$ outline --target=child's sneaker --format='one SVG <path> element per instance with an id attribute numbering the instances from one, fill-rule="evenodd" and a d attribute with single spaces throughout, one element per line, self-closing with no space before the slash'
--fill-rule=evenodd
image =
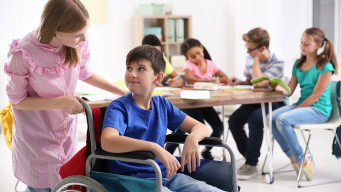
<path id="1" fill-rule="evenodd" d="M 311 152 L 308 152 L 307 156 L 308 154 L 311 158 L 312 165 L 313 167 L 313 171 L 314 169 L 315 164 L 313 156 Z"/>
<path id="2" fill-rule="evenodd" d="M 237 179 L 242 180 L 247 180 L 252 178 L 256 176 L 257 174 L 257 166 L 252 166 L 245 163 L 244 165 L 237 170 Z"/>
<path id="3" fill-rule="evenodd" d="M 305 161 L 305 165 L 303 167 L 303 172 L 305 175 L 307 180 L 310 181 L 312 178 L 312 171 L 313 173 L 312 166 L 312 159 L 310 154 L 308 154 L 304 157 L 306 158 Z"/>

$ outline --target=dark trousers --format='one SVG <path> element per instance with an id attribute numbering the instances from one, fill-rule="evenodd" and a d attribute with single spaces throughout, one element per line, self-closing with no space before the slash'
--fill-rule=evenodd
<path id="1" fill-rule="evenodd" d="M 202 108 L 198 108 L 186 109 L 181 110 L 186 113 L 189 116 L 204 124 L 206 123 L 203 121 L 207 121 L 208 123 L 211 127 L 213 131 L 210 137 L 216 137 L 220 138 L 222 134 L 224 129 L 222 121 L 220 119 L 218 114 L 213 107 L 206 107 Z M 171 153 L 173 153 L 177 146 L 177 144 L 169 144 L 164 148 Z M 184 134 L 184 132 L 182 131 L 177 131 L 176 134 Z M 213 147 L 205 147 L 209 150 Z"/>
<path id="2" fill-rule="evenodd" d="M 239 151 L 246 159 L 246 164 L 250 165 L 255 166 L 257 165 L 260 154 L 260 149 L 262 144 L 263 138 L 263 122 L 262 115 L 261 104 L 247 104 L 240 107 L 229 117 L 228 124 Z M 274 110 L 285 105 L 283 102 L 277 102 L 272 104 L 272 110 Z M 249 138 L 244 129 L 244 125 L 248 122 L 249 132 Z M 266 113 L 268 115 L 268 104 L 265 105 Z"/>

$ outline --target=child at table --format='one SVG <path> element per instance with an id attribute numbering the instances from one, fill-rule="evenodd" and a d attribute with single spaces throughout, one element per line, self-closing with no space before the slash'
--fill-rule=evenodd
<path id="1" fill-rule="evenodd" d="M 166 99 L 160 96 L 152 96 L 156 85 L 161 82 L 164 76 L 165 63 L 162 52 L 151 46 L 147 45 L 143 45 L 133 49 L 128 53 L 126 63 L 125 81 L 130 93 L 117 99 L 110 103 L 106 110 L 101 137 L 102 148 L 106 151 L 116 153 L 120 153 L 134 151 L 150 151 L 154 153 L 161 170 L 163 178 L 163 191 L 222 191 L 217 188 L 183 174 L 177 172 L 180 167 L 183 173 L 186 163 L 189 172 L 195 171 L 200 165 L 198 142 L 210 134 L 206 126 L 185 114 L 174 106 Z M 113 173 L 139 177 L 144 178 L 155 178 L 155 174 L 152 167 L 117 161 L 108 161 L 109 170 Z M 167 129 L 168 128 L 174 131 L 179 128 L 189 133 L 184 144 L 183 152 L 180 164 L 176 158 L 163 148 Z"/>
<path id="2" fill-rule="evenodd" d="M 243 180 L 251 179 L 253 177 L 257 175 L 257 166 L 263 139 L 263 121 L 261 104 L 243 104 L 231 114 L 228 120 L 228 125 L 238 149 L 238 150 L 245 158 L 245 162 L 237 171 L 237 178 Z M 242 35 L 242 39 L 244 40 L 248 55 L 247 54 L 244 73 L 246 80 L 242 81 L 235 77 L 229 78 L 229 85 L 251 85 L 250 80 L 262 76 L 274 77 L 282 79 L 284 71 L 283 73 L 284 62 L 276 57 L 275 53 L 269 50 L 270 42 L 270 37 L 267 30 L 258 27 L 250 30 L 246 33 Z M 285 105 L 283 102 L 272 102 L 272 109 L 274 110 Z M 270 81 L 262 81 L 254 86 L 266 86 Z M 268 113 L 268 104 L 265 105 L 266 113 Z M 245 129 L 246 123 L 248 126 L 248 135 Z"/>
<path id="3" fill-rule="evenodd" d="M 301 37 L 301 57 L 293 64 L 292 75 L 288 85 L 291 90 L 292 95 L 299 83 L 301 90 L 301 95 L 298 102 L 289 106 L 285 106 L 273 111 L 272 122 L 273 127 L 272 130 L 274 137 L 282 149 L 289 158 L 294 167 L 298 173 L 300 167 L 304 158 L 305 158 L 305 164 L 303 165 L 303 171 L 308 181 L 312 180 L 312 156 L 309 152 L 305 157 L 296 135 L 293 129 L 294 125 L 316 123 L 323 123 L 327 121 L 332 111 L 332 107 L 330 93 L 331 85 L 330 81 L 334 72 L 337 74 L 338 65 L 336 59 L 334 49 L 332 43 L 326 38 L 324 33 L 321 29 L 313 27 L 305 30 Z M 290 96 L 284 89 L 276 85 L 275 90 L 282 91 L 285 95 Z M 318 53 L 319 49 L 323 52 Z"/>
<path id="4" fill-rule="evenodd" d="M 165 74 L 166 76 L 162 82 L 162 85 L 168 85 L 172 87 L 176 87 L 178 88 L 183 86 L 184 84 L 184 77 L 177 74 L 165 55 L 164 54 L 165 63 L 166 61 Z M 161 51 L 161 43 L 158 37 L 154 35 L 150 34 L 145 36 L 144 37 L 142 41 L 142 45 L 150 45 L 156 48 Z"/>
<path id="5" fill-rule="evenodd" d="M 226 83 L 228 79 L 226 75 L 211 59 L 210 55 L 206 49 L 199 40 L 191 38 L 184 41 L 181 46 L 181 53 L 185 56 L 187 60 L 184 66 L 183 70 L 185 73 L 185 77 L 187 84 L 192 84 L 195 82 L 199 82 Z M 210 137 L 221 137 L 223 130 L 223 124 L 220 119 L 218 114 L 213 107 L 205 107 L 201 108 L 186 109 L 183 111 L 203 124 L 205 119 L 209 124 L 213 131 Z M 203 158 L 208 159 L 214 159 L 211 153 L 211 147 L 205 147 L 201 153 Z"/>

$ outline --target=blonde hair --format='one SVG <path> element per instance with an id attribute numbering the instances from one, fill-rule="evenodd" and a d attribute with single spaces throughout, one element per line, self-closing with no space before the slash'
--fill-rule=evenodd
<path id="1" fill-rule="evenodd" d="M 89 15 L 86 9 L 82 3 L 78 0 L 49 0 L 46 4 L 43 10 L 39 27 L 38 26 L 37 34 L 39 42 L 43 44 L 49 44 L 53 38 L 56 31 L 70 33 L 78 31 L 85 27 L 89 19 Z M 69 63 L 69 67 L 77 65 L 79 62 L 79 58 L 78 54 L 77 49 L 65 46 L 63 51 L 65 54 L 65 59 L 64 64 Z"/>
<path id="2" fill-rule="evenodd" d="M 321 44 L 321 46 L 325 45 L 324 49 L 318 56 L 318 61 L 316 65 L 317 69 L 322 69 L 324 65 L 325 65 L 329 62 L 332 64 L 335 70 L 335 74 L 338 74 L 338 65 L 335 54 L 334 48 L 332 42 L 328 40 L 325 36 L 324 32 L 319 28 L 315 27 L 311 27 L 313 28 L 309 28 L 304 31 L 305 34 L 311 36 L 316 44 Z M 305 55 L 301 55 L 300 59 L 298 59 L 298 63 L 296 66 L 297 68 L 301 67 L 305 60 L 306 60 L 306 56 Z"/>

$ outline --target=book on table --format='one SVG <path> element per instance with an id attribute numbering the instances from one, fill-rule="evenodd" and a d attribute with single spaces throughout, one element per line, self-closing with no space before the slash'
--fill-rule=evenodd
<path id="1" fill-rule="evenodd" d="M 269 80 L 271 84 L 275 84 L 280 86 L 286 90 L 290 95 L 291 93 L 291 91 L 289 87 L 280 79 L 276 77 L 272 78 L 270 78 L 267 76 L 262 76 L 251 80 L 250 82 L 253 84 L 255 84 L 265 80 Z"/>

